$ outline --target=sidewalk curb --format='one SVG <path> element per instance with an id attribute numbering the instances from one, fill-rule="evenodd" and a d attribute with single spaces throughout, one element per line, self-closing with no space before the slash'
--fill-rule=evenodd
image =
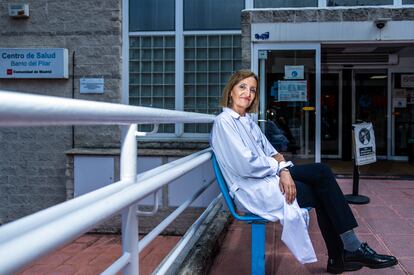
<path id="1" fill-rule="evenodd" d="M 177 274 L 184 275 L 207 274 L 213 263 L 215 257 L 218 253 L 225 237 L 232 220 L 230 213 L 226 210 L 224 206 L 221 207 L 213 218 L 207 221 L 206 221 L 204 229 L 201 233 L 201 237 L 197 241 L 190 251 L 178 270 Z"/>

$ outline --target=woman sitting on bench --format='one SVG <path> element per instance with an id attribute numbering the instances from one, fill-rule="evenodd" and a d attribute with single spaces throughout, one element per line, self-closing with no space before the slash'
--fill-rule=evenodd
<path id="1" fill-rule="evenodd" d="M 398 264 L 396 257 L 378 254 L 365 243 L 361 242 L 353 231 L 358 225 L 350 208 L 329 167 L 319 163 L 293 166 L 291 162 L 287 162 L 281 154 L 276 151 L 263 134 L 258 126 L 247 113 L 256 112 L 258 108 L 258 78 L 254 73 L 246 70 L 241 70 L 232 75 L 224 89 L 221 104 L 223 111 L 215 120 L 211 136 L 211 145 L 235 203 L 239 209 L 245 209 L 250 212 L 270 221 L 280 220 L 283 225 L 282 239 L 298 260 L 302 263 L 314 262 L 316 259 L 306 226 L 306 212 L 299 207 L 305 208 L 312 207 L 316 209 L 317 219 L 321 231 L 328 251 L 327 272 L 332 273 L 339 273 L 358 270 L 365 266 L 371 268 L 384 268 Z"/>

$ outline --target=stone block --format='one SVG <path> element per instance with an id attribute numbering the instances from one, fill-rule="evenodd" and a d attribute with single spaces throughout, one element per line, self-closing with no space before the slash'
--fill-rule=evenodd
<path id="1" fill-rule="evenodd" d="M 295 20 L 293 20 L 297 23 L 308 22 L 317 22 L 318 20 L 318 14 L 317 10 L 296 10 L 295 13 Z"/>
<path id="2" fill-rule="evenodd" d="M 368 19 L 369 9 L 365 8 L 360 8 L 358 9 L 351 9 L 343 10 L 342 16 L 342 20 L 345 21 L 350 21 L 354 22 L 359 21 L 367 21 Z"/>
<path id="3" fill-rule="evenodd" d="M 368 20 L 373 21 L 374 21 L 379 18 L 392 18 L 393 16 L 393 10 L 391 9 L 377 8 L 375 9 L 370 9 L 368 13 Z"/>
<path id="4" fill-rule="evenodd" d="M 272 14 L 271 16 L 271 20 L 270 22 L 276 23 L 281 22 L 285 23 L 290 22 L 294 22 L 295 20 L 295 11 L 293 10 L 274 10 L 272 11 L 267 11 L 267 12 Z"/>
<path id="5" fill-rule="evenodd" d="M 318 22 L 338 22 L 342 21 L 342 10 L 332 9 L 319 9 L 318 11 L 317 9 L 318 17 Z"/>

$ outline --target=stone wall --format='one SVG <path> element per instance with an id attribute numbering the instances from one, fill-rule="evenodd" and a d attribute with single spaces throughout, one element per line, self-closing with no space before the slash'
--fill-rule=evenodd
<path id="1" fill-rule="evenodd" d="M 62 97 L 111 102 L 121 102 L 121 0 L 75 0 L 62 1 L 54 0 L 27 0 L 30 10 L 30 17 L 26 19 L 14 19 L 8 16 L 8 4 L 16 1 L 0 1 L 0 48 L 67 48 L 69 53 L 69 79 L 0 79 L 0 89 Z M 101 126 L 97 127 L 68 127 L 0 128 L 0 225 L 66 200 L 65 172 L 67 162 L 65 152 L 73 147 L 93 148 L 97 147 L 102 148 L 119 147 L 119 134 L 118 127 Z M 104 94 L 79 94 L 79 79 L 84 77 L 103 77 L 105 82 Z"/>

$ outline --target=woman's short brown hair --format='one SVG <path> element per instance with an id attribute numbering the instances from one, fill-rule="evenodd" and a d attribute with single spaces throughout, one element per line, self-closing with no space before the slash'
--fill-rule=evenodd
<path id="1" fill-rule="evenodd" d="M 231 108 L 232 103 L 231 100 L 231 91 L 236 84 L 237 84 L 244 79 L 248 78 L 249 77 L 254 77 L 257 83 L 257 87 L 255 97 L 252 103 L 248 109 L 247 108 L 246 112 L 250 113 L 259 111 L 258 110 L 259 100 L 259 82 L 258 78 L 255 73 L 254 73 L 249 70 L 239 70 L 234 73 L 228 80 L 226 85 L 223 90 L 223 94 L 220 102 L 220 106 L 223 107 L 227 107 Z"/>

